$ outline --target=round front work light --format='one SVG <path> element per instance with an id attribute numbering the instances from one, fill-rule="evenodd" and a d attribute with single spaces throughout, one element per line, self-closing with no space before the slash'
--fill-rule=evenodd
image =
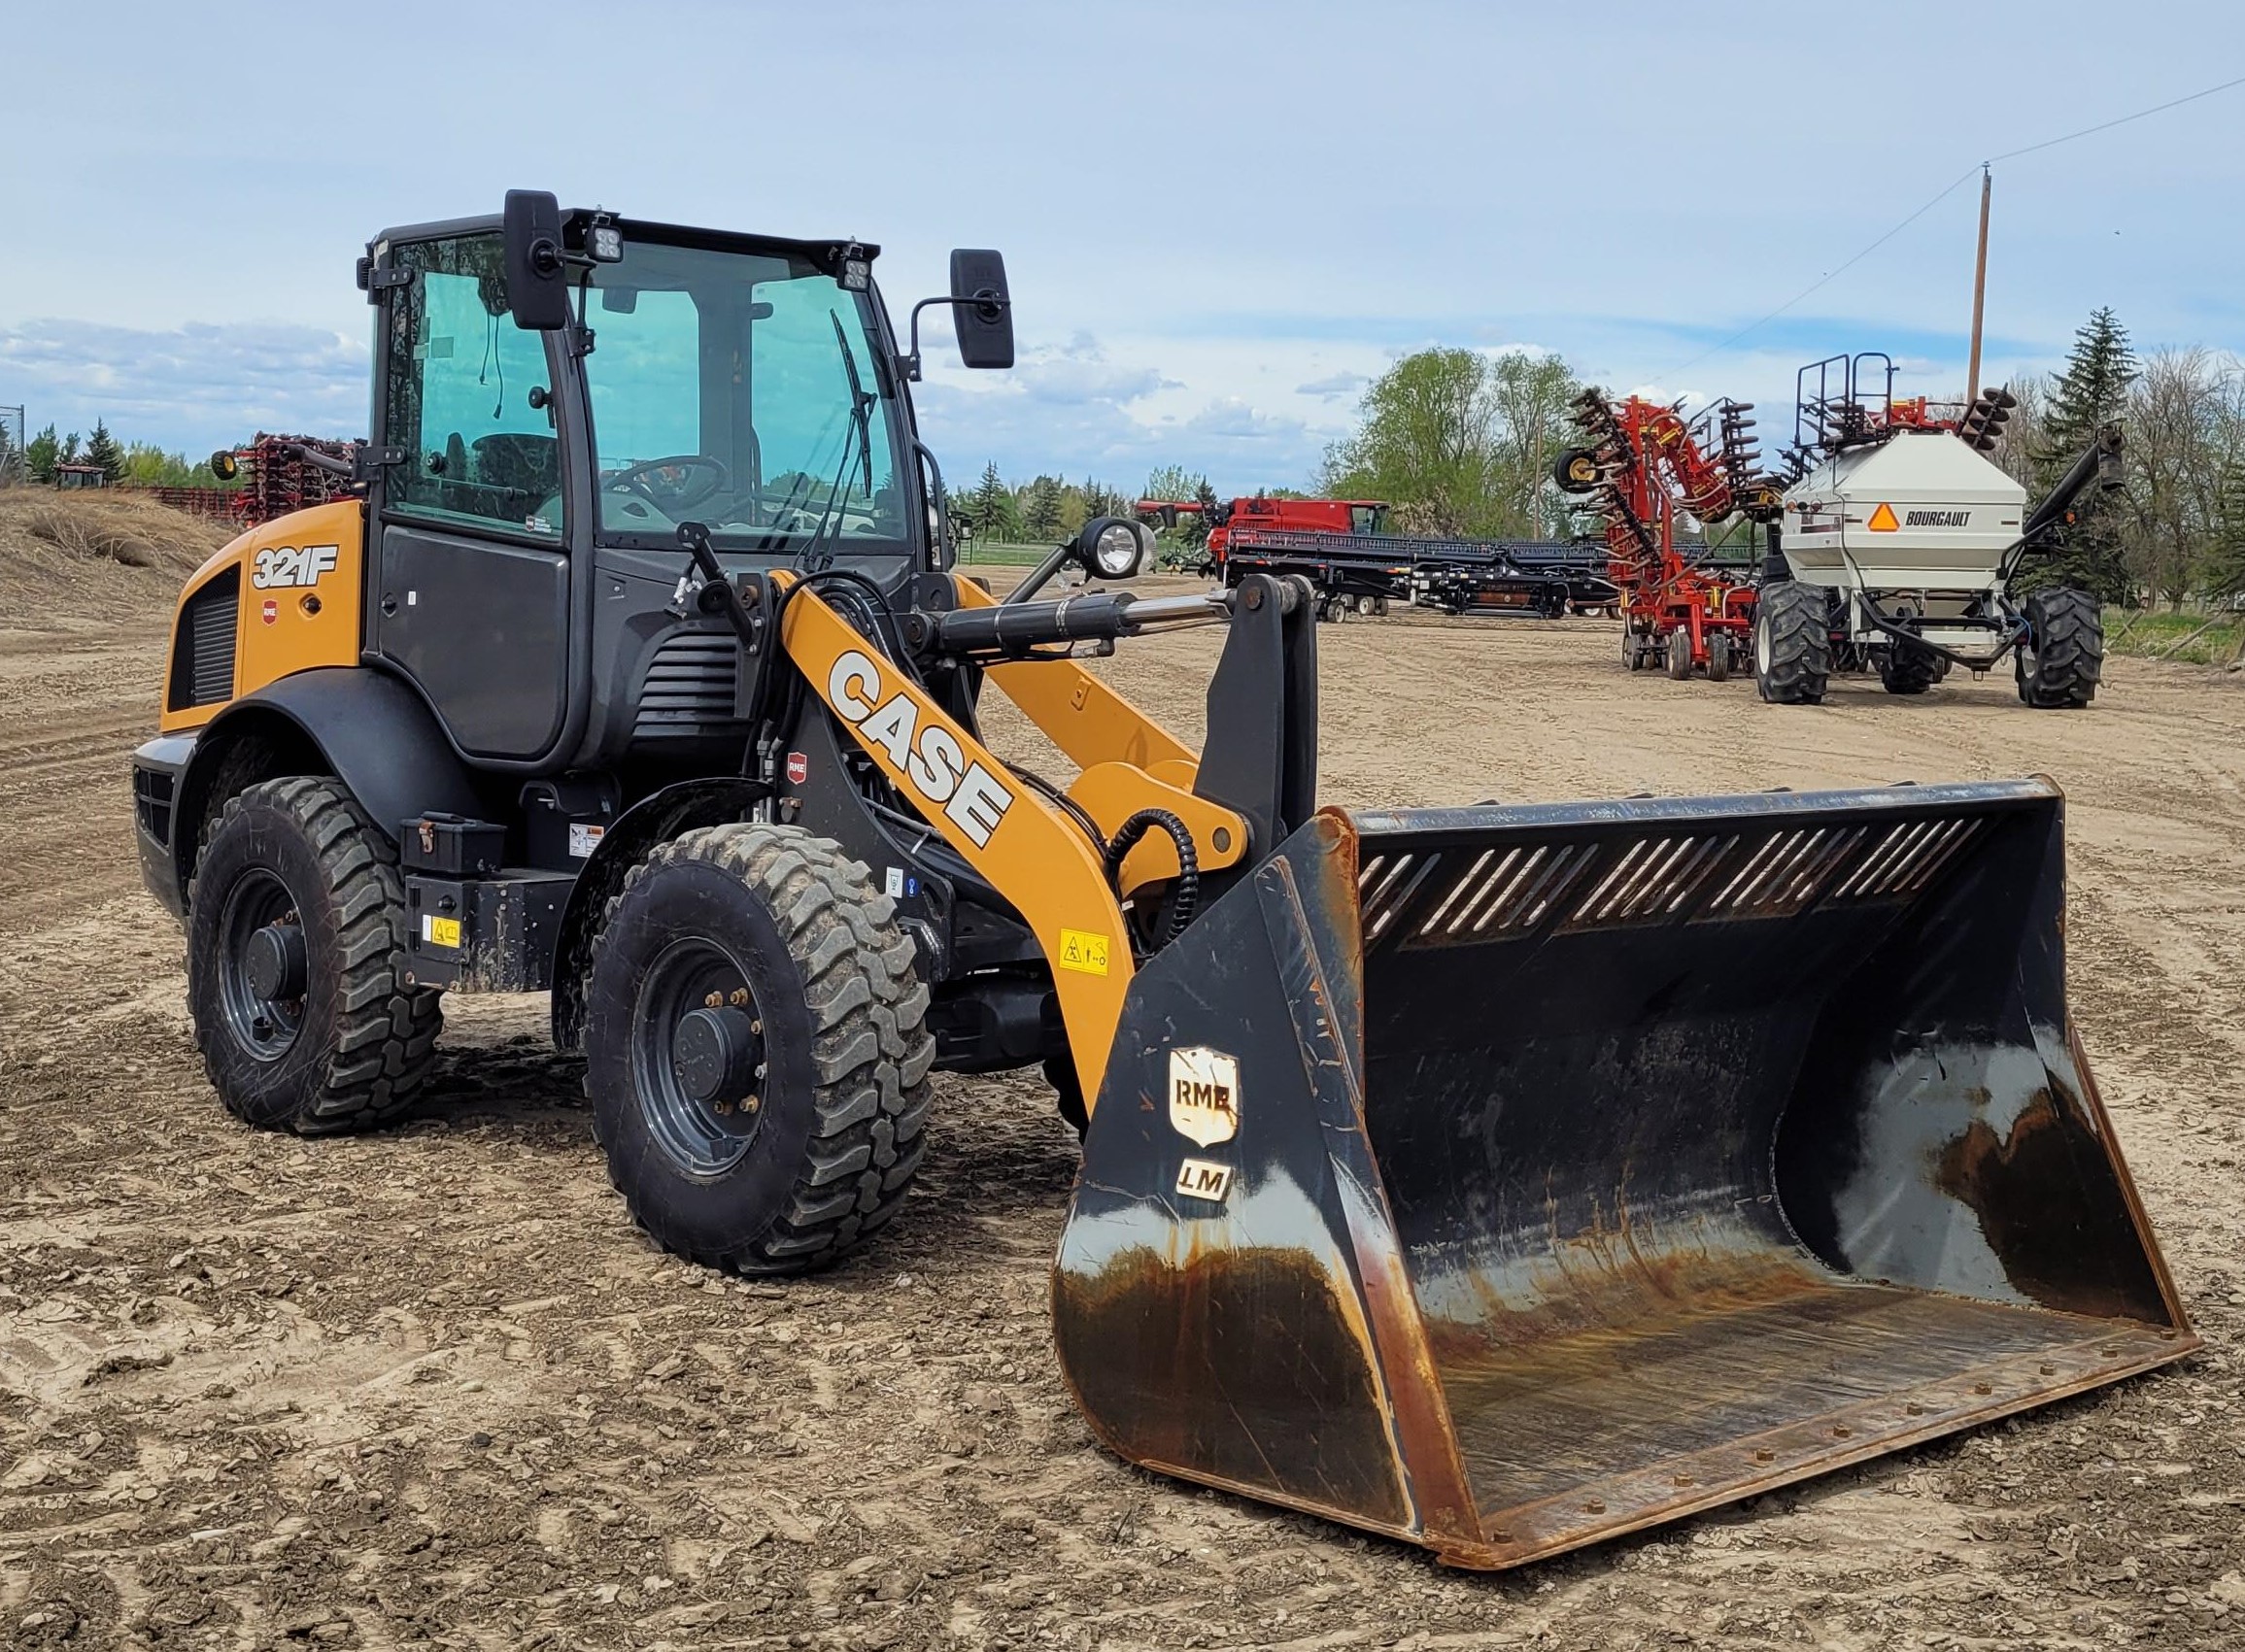
<path id="1" fill-rule="evenodd" d="M 1138 572 L 1145 555 L 1147 530 L 1139 524 L 1118 518 L 1108 518 L 1092 524 L 1084 536 L 1086 558 L 1094 572 L 1104 580 L 1127 580 Z"/>

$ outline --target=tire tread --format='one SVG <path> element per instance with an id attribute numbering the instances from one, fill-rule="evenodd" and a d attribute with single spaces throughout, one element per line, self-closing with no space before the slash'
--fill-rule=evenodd
<path id="1" fill-rule="evenodd" d="M 767 907 L 803 977 L 813 1031 L 816 1123 L 785 1207 L 761 1234 L 728 1250 L 711 1252 L 650 1211 L 633 1209 L 634 1218 L 663 1249 L 705 1265 L 747 1275 L 796 1274 L 831 1264 L 890 1219 L 906 1196 L 924 1148 L 935 1040 L 924 1025 L 931 995 L 914 969 L 914 943 L 895 925 L 895 902 L 872 889 L 866 864 L 848 857 L 838 845 L 795 826 L 747 822 L 697 828 L 658 847 L 635 866 L 608 904 L 592 950 L 595 967 L 618 907 L 648 875 L 665 865 L 697 860 L 730 871 Z M 610 1154 L 610 1181 L 629 1195 Z"/>

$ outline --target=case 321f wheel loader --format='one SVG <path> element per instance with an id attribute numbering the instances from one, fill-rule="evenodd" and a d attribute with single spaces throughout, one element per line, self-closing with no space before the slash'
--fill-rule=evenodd
<path id="1" fill-rule="evenodd" d="M 690 230 L 578 211 L 519 191 L 503 215 L 385 232 L 359 267 L 377 320 L 373 436 L 353 461 L 359 494 L 250 531 L 193 575 L 179 604 L 160 731 L 133 762 L 147 881 L 187 924 L 190 1010 L 214 1087 L 245 1121 L 310 1133 L 379 1124 L 413 1103 L 448 992 L 550 990 L 555 1038 L 584 1053 L 597 1136 L 631 1215 L 673 1252 L 746 1273 L 790 1273 L 833 1260 L 896 1214 L 923 1152 L 932 1071 L 1044 1065 L 1085 1132 L 1053 1289 L 1057 1356 L 1097 1434 L 1123 1458 L 1501 1568 L 1745 1496 L 2157 1366 L 2195 1346 L 2092 1084 L 2064 1001 L 2060 796 L 2046 781 L 1583 804 L 1390 810 L 1316 806 L 1315 615 L 1305 586 L 1260 574 L 1208 594 L 1042 593 L 1066 561 L 1126 577 L 1145 550 L 1135 523 L 1097 520 L 1002 603 L 953 572 L 939 473 L 911 417 L 919 355 L 890 329 L 863 245 Z M 1227 629 L 1196 755 L 1072 658 L 1174 626 Z M 996 254 L 960 252 L 945 298 L 968 366 L 1010 364 L 1011 307 Z M 976 708 L 992 688 L 1013 700 L 1078 769 L 1062 791 L 985 747 Z"/>

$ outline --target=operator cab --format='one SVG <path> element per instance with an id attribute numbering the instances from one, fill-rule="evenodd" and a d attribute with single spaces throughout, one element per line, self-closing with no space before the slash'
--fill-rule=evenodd
<path id="1" fill-rule="evenodd" d="M 365 654 L 413 684 L 468 759 L 539 773 L 644 761 L 695 762 L 738 740 L 728 632 L 712 614 L 680 610 L 682 523 L 698 523 L 731 570 L 840 566 L 895 598 L 917 577 L 948 566 L 941 476 L 916 432 L 905 387 L 918 362 L 899 350 L 870 273 L 878 249 L 848 239 L 803 241 L 662 224 L 558 207 L 552 196 L 516 191 L 504 215 L 390 229 L 369 245 L 360 283 L 379 308 Z M 959 338 L 969 366 L 1011 364 L 1010 312 L 996 253 L 954 253 L 953 265 Z"/>

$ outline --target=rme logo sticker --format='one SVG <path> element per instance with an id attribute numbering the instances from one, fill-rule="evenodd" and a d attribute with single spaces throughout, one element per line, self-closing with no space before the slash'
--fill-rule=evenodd
<path id="1" fill-rule="evenodd" d="M 1967 510 L 1910 509 L 1905 514 L 1905 525 L 1909 527 L 1967 527 L 1970 523 L 1971 513 Z"/>
<path id="2" fill-rule="evenodd" d="M 257 551 L 251 584 L 257 589 L 316 587 L 324 575 L 337 567 L 338 547 L 334 545 L 318 545 L 299 548 L 282 546 L 261 548 Z"/>
<path id="3" fill-rule="evenodd" d="M 1014 793 L 977 761 L 969 761 L 958 738 L 939 723 L 919 726 L 919 709 L 909 695 L 900 691 L 877 702 L 866 696 L 882 692 L 880 666 L 859 650 L 841 653 L 831 667 L 828 686 L 830 702 L 867 739 L 880 748 L 913 787 L 979 849 L 985 847 L 1014 800 Z"/>
<path id="4" fill-rule="evenodd" d="M 1240 1115 L 1238 1065 L 1235 1058 L 1206 1047 L 1174 1048 L 1169 1055 L 1170 1121 L 1178 1133 L 1206 1148 L 1230 1140 L 1238 1133 Z"/>

